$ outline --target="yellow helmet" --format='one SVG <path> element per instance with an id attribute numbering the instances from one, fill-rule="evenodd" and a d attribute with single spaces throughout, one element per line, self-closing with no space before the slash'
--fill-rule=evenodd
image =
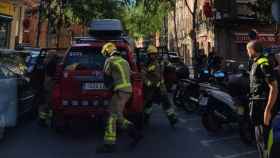
<path id="1" fill-rule="evenodd" d="M 148 55 L 151 54 L 158 54 L 158 50 L 155 46 L 151 45 L 149 45 L 147 49 L 147 53 Z"/>
<path id="2" fill-rule="evenodd" d="M 117 49 L 116 45 L 113 43 L 109 42 L 105 44 L 102 49 L 101 53 L 105 56 L 112 56 L 113 54 Z"/>

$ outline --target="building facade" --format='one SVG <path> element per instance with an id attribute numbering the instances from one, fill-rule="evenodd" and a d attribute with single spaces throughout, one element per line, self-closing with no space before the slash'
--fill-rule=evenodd
<path id="1" fill-rule="evenodd" d="M 191 62 L 191 58 L 193 58 L 192 53 L 192 42 L 191 38 L 190 33 L 192 29 L 192 15 L 188 9 L 185 3 L 185 0 L 176 0 L 176 9 L 175 9 L 169 13 L 168 18 L 168 49 L 172 51 L 177 51 L 184 60 L 186 63 L 190 64 Z M 193 0 L 187 0 L 188 4 L 190 4 L 190 6 L 193 6 L 194 2 Z M 193 7 L 190 8 L 193 10 Z M 176 33 L 177 35 L 177 40 L 176 37 Z"/>
<path id="2" fill-rule="evenodd" d="M 15 48 L 17 44 L 22 43 L 23 41 L 24 30 L 23 26 L 25 11 L 28 6 L 33 4 L 31 0 L 1 0 L 0 3 L 0 48 Z"/>
<path id="3" fill-rule="evenodd" d="M 170 12 L 168 20 L 169 26 L 168 33 L 169 49 L 176 49 L 176 44 L 177 44 L 182 55 L 184 56 L 186 63 L 190 63 L 199 53 L 208 55 L 211 51 L 227 60 L 246 61 L 248 58 L 246 52 L 246 45 L 249 40 L 248 33 L 251 29 L 256 29 L 259 33 L 260 39 L 268 50 L 275 47 L 279 44 L 277 38 L 274 34 L 276 27 L 271 24 L 260 23 L 257 18 L 256 13 L 252 11 L 248 4 L 253 4 L 256 0 L 187 0 L 191 10 L 195 12 L 195 29 L 194 29 L 196 37 L 197 54 L 193 54 L 192 33 L 193 28 L 192 26 L 193 18 L 185 4 L 185 0 L 177 0 L 176 5 L 176 11 L 177 13 L 175 18 L 174 17 L 174 13 Z M 174 19 L 176 20 L 178 41 L 177 43 L 175 39 Z M 194 8 L 195 1 L 197 1 L 197 6 Z"/>

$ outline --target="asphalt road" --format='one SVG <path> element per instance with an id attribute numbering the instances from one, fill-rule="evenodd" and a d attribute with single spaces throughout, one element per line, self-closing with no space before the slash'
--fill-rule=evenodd
<path id="1" fill-rule="evenodd" d="M 56 134 L 53 130 L 37 126 L 36 121 L 29 121 L 10 131 L 3 142 L 0 142 L 0 157 L 3 158 L 104 158 L 146 158 L 154 157 L 163 158 L 257 158 L 257 152 L 254 146 L 245 145 L 240 141 L 237 130 L 229 127 L 220 133 L 215 135 L 207 133 L 200 123 L 200 117 L 196 115 L 186 114 L 181 111 L 179 115 L 183 121 L 178 125 L 176 130 L 172 129 L 169 125 L 161 110 L 157 109 L 154 113 L 150 124 L 144 131 L 145 137 L 136 148 L 132 150 L 128 146 L 129 140 L 124 133 L 121 135 L 118 143 L 118 149 L 115 154 L 96 155 L 95 151 L 96 145 L 102 143 L 102 131 L 92 127 L 90 125 L 81 123 L 77 126 L 72 127 L 70 130 L 63 134 Z"/>

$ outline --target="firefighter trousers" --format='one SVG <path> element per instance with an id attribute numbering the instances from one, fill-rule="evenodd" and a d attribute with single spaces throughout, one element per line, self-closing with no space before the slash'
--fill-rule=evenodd
<path id="1" fill-rule="evenodd" d="M 117 137 L 117 123 L 122 129 L 126 129 L 128 130 L 132 125 L 133 127 L 133 123 L 126 119 L 123 115 L 123 111 L 125 107 L 126 103 L 127 103 L 131 96 L 131 93 L 130 93 L 119 91 L 115 92 L 114 92 L 112 97 L 110 106 L 109 111 L 109 116 L 106 125 L 105 133 L 104 138 L 105 144 L 115 144 Z"/>
<path id="2" fill-rule="evenodd" d="M 167 91 L 166 91 L 159 87 L 145 87 L 144 90 L 144 113 L 145 119 L 149 119 L 153 109 L 153 102 L 156 101 L 161 103 L 162 107 L 166 114 L 170 122 L 171 123 L 176 120 L 177 120 L 177 116 L 173 107 L 172 108 L 172 103 L 168 95 Z"/>

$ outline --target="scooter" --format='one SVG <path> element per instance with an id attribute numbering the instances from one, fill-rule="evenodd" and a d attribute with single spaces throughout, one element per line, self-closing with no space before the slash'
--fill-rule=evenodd
<path id="1" fill-rule="evenodd" d="M 176 106 L 178 106 L 183 107 L 186 112 L 194 112 L 198 111 L 199 107 L 199 105 L 200 91 L 206 88 L 207 90 L 208 86 L 207 87 L 208 83 L 204 81 L 207 81 L 207 79 L 209 83 L 210 79 L 214 82 L 221 84 L 224 80 L 225 76 L 224 72 L 220 71 L 216 71 L 218 72 L 214 72 L 213 75 L 209 76 L 206 76 L 210 74 L 206 74 L 209 72 L 205 72 L 205 76 L 197 80 L 191 79 L 180 79 L 178 82 L 177 87 L 177 91 L 176 89 L 173 99 L 174 97 L 174 102 Z"/>
<path id="2" fill-rule="evenodd" d="M 199 82 L 195 80 L 187 79 L 182 79 L 178 81 L 177 90 L 176 90 L 173 98 L 174 102 L 175 105 L 179 107 L 183 107 L 183 109 L 187 112 L 196 112 L 199 107 L 198 103 L 199 101 L 200 92 L 199 91 Z"/>
<path id="3" fill-rule="evenodd" d="M 217 87 L 210 85 L 209 87 L 204 89 L 201 93 L 199 104 L 202 111 L 202 123 L 204 127 L 205 127 L 207 131 L 217 133 L 222 127 L 222 125 L 236 123 L 238 123 L 240 131 L 239 131 L 241 139 L 246 143 L 250 143 L 254 140 L 253 133 L 253 127 L 249 118 L 249 100 L 247 96 L 249 88 L 245 88 L 249 85 L 248 82 L 248 76 L 244 74 L 240 73 L 241 74 L 234 74 L 230 76 L 226 87 Z"/>

